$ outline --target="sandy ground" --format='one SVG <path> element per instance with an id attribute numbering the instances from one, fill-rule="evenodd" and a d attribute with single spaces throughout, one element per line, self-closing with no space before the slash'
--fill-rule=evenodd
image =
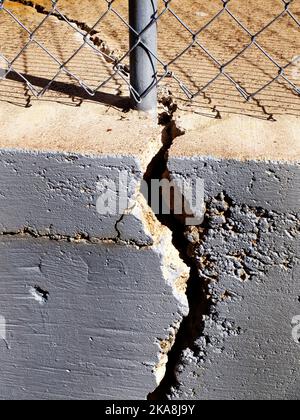
<path id="1" fill-rule="evenodd" d="M 300 115 L 300 98 L 282 78 L 277 81 L 258 94 L 255 99 L 247 102 L 225 76 L 221 76 L 204 92 L 192 101 L 188 99 L 175 79 L 167 78 L 161 81 L 160 87 L 161 95 L 166 95 L 170 92 L 180 109 L 190 111 L 211 117 L 218 117 L 229 113 L 249 115 L 267 119 L 275 118 L 278 114 Z M 72 90 L 67 86 L 79 83 L 71 75 L 61 72 L 56 80 L 62 83 L 55 86 L 55 91 L 47 92 L 42 100 L 61 102 L 79 107 L 83 100 L 97 100 L 115 104 L 115 97 L 126 96 L 128 92 L 126 84 L 122 78 L 112 72 L 112 65 L 99 56 L 90 47 L 86 47 L 67 64 L 68 71 L 83 80 L 86 86 L 93 89 L 106 80 L 110 81 L 100 90 L 104 94 L 88 99 L 79 90 Z M 95 36 L 100 48 L 107 47 L 110 54 L 120 57 L 127 53 L 128 47 L 128 31 L 120 16 L 127 22 L 127 0 L 115 0 L 111 11 L 95 26 L 99 17 L 107 11 L 107 2 L 103 0 L 58 0 L 58 9 L 70 19 L 83 23 L 96 32 Z M 227 13 L 223 13 L 213 24 L 201 32 L 199 39 L 204 47 L 221 63 L 226 63 L 241 51 L 250 42 L 250 38 Z M 277 62 L 283 67 L 300 54 L 300 28 L 292 18 L 286 15 L 271 24 L 268 28 L 257 36 L 257 42 Z M 275 77 L 278 73 L 278 68 L 257 47 L 253 46 L 226 67 L 227 73 L 250 93 L 257 91 Z M 211 60 L 199 47 L 195 46 L 169 66 L 174 75 L 194 94 L 217 75 L 219 70 Z M 82 38 L 73 27 L 55 17 L 51 17 L 35 32 L 35 37 L 60 62 L 66 61 L 82 43 Z M 261 3 L 254 0 L 231 0 L 229 4 L 231 11 L 252 33 L 256 33 L 283 11 L 283 0 L 265 0 Z M 159 19 L 159 58 L 164 63 L 169 63 L 191 43 L 192 37 L 189 31 L 168 11 Z M 14 67 L 20 72 L 34 77 L 30 79 L 33 85 L 41 89 L 59 72 L 59 64 L 36 45 L 32 45 L 14 62 Z M 197 31 L 222 9 L 222 1 L 212 0 L 205 2 L 201 0 L 172 0 L 171 8 L 185 23 L 193 31 Z M 0 12 L 0 52 L 11 61 L 28 39 L 28 35 L 6 12 Z M 31 105 L 35 100 L 29 89 L 18 81 L 6 80 L 0 83 L 0 101 L 8 101 L 23 106 Z M 33 7 L 5 0 L 5 6 L 29 29 L 33 31 L 46 16 L 38 12 Z M 296 85 L 300 86 L 300 62 L 299 69 L 295 66 L 289 66 L 286 71 L 287 76 Z M 296 18 L 300 20 L 300 0 L 294 0 L 290 8 Z M 51 0 L 37 0 L 35 3 L 43 7 L 45 11 L 51 9 Z M 0 67 L 4 68 L 5 64 L 0 58 Z M 163 75 L 163 69 L 160 65 L 159 73 Z M 163 1 L 159 0 L 161 8 Z"/>

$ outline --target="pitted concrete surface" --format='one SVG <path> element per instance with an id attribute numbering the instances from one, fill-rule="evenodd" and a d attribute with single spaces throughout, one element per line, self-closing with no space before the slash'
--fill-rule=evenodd
<path id="1" fill-rule="evenodd" d="M 206 227 L 195 232 L 186 232 L 191 242 L 191 253 L 198 266 L 200 276 L 207 286 L 207 292 L 211 307 L 209 315 L 205 316 L 202 335 L 195 341 L 194 352 L 185 351 L 179 364 L 181 372 L 178 376 L 179 391 L 172 396 L 180 398 L 208 400 L 215 399 L 241 400 L 254 399 L 272 400 L 277 399 L 298 400 L 300 390 L 299 345 L 294 340 L 292 334 L 294 317 L 299 315 L 299 278 L 300 272 L 299 255 L 299 213 L 282 213 L 267 211 L 260 207 L 250 207 L 232 202 L 228 196 L 221 194 L 207 202 Z"/>
<path id="2" fill-rule="evenodd" d="M 199 279 L 206 291 L 209 310 L 204 316 L 200 334 L 195 340 L 193 348 L 185 350 L 181 355 L 177 369 L 178 389 L 173 391 L 172 398 L 209 400 L 222 399 L 299 399 L 300 389 L 299 345 L 292 336 L 294 317 L 300 314 L 299 295 L 300 256 L 299 227 L 300 173 L 299 144 L 296 140 L 294 124 L 269 123 L 274 135 L 267 135 L 262 129 L 257 131 L 250 148 L 254 151 L 252 161 L 248 155 L 250 145 L 243 140 L 250 140 L 251 130 L 226 131 L 225 127 L 233 127 L 228 120 L 198 131 L 199 142 L 195 144 L 196 132 L 177 138 L 170 152 L 168 165 L 171 177 L 184 177 L 189 180 L 197 178 L 204 179 L 206 208 L 203 226 L 187 228 L 185 234 L 190 244 L 188 252 L 197 268 Z M 288 146 L 285 154 L 281 146 L 284 138 L 286 145 L 293 145 L 291 153 Z M 226 139 L 227 147 L 221 148 L 219 140 Z M 269 138 L 263 149 L 262 140 Z M 279 144 L 275 151 L 271 144 Z M 213 138 L 214 129 L 219 135 Z M 257 122 L 252 122 L 257 127 L 261 125 Z"/>

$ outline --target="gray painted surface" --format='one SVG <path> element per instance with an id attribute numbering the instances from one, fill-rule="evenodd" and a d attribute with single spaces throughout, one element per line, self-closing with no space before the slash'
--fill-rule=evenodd
<path id="1" fill-rule="evenodd" d="M 295 212 L 299 211 L 300 199 L 300 163 L 296 163 L 292 164 L 257 161 L 247 161 L 225 160 L 227 159 L 217 160 L 212 158 L 198 157 L 192 158 L 170 158 L 168 165 L 170 171 L 175 177 L 176 173 L 189 179 L 197 177 L 204 179 L 205 185 L 206 198 L 216 197 L 217 195 L 226 190 L 230 194 L 230 198 L 238 204 L 245 204 L 251 206 L 259 207 L 260 206 L 268 210 L 283 212 Z"/>
<path id="2" fill-rule="evenodd" d="M 159 345 L 162 340 L 173 340 L 170 327 L 181 321 L 187 309 L 182 295 L 176 297 L 175 281 L 183 268 L 174 269 L 170 242 L 153 244 L 153 239 L 145 227 L 146 215 L 138 204 L 125 216 L 101 216 L 96 212 L 97 182 L 107 179 L 118 179 L 120 171 L 126 170 L 133 183 L 125 190 L 128 197 L 136 200 L 136 188 L 142 176 L 138 161 L 131 158 L 94 158 L 57 154 L 14 152 L 0 153 L 0 264 L 0 320 L 6 320 L 6 334 L 3 338 L 3 321 L 0 327 L 0 398 L 64 398 L 129 398 L 145 399 L 156 386 L 153 369 L 158 362 Z M 299 216 L 300 180 L 299 165 L 264 162 L 242 162 L 204 158 L 169 158 L 169 168 L 172 176 L 204 178 L 207 209 L 203 226 L 187 229 L 186 234 L 191 243 L 191 251 L 201 279 L 206 285 L 211 304 L 209 316 L 205 320 L 203 334 L 195 341 L 196 351 L 185 350 L 178 369 L 179 389 L 173 392 L 173 398 L 203 399 L 300 398 L 299 346 L 292 339 L 292 317 L 300 315 L 299 258 Z M 138 246 L 106 242 L 105 238 L 128 240 Z M 71 237 L 72 242 L 51 240 L 60 236 Z M 101 240 L 94 245 L 81 237 Z M 32 238 L 33 231 L 46 237 Z"/>
<path id="3" fill-rule="evenodd" d="M 82 243 L 73 244 L 42 239 L 20 238 L 3 237 L 0 243 L 0 264 L 1 270 L 0 293 L 0 315 L 6 319 L 7 328 L 6 341 L 0 339 L 0 399 L 32 399 L 106 399 L 143 399 L 157 387 L 152 370 L 158 361 L 158 341 L 169 336 L 168 330 L 171 325 L 182 318 L 170 288 L 165 282 L 161 269 L 161 256 L 151 248 L 139 250 L 133 247 L 105 243 L 94 245 Z M 35 286 L 48 293 L 46 302 L 40 293 L 34 293 Z"/>
<path id="4" fill-rule="evenodd" d="M 183 287 L 189 273 L 171 242 L 171 233 L 152 218 L 146 203 L 140 201 L 138 186 L 143 176 L 140 157 L 119 156 L 111 157 L 105 155 L 90 157 L 70 154 L 12 151 L 2 150 L 0 156 L 0 399 L 146 399 L 148 394 L 154 390 L 164 374 L 166 359 L 165 354 L 173 342 L 177 327 L 189 310 Z M 116 187 L 113 196 L 125 199 L 121 214 L 102 215 L 98 213 L 97 200 L 108 185 L 108 181 L 115 181 Z M 151 220 L 151 234 L 147 226 L 147 219 Z"/>
<path id="5" fill-rule="evenodd" d="M 203 333 L 196 341 L 194 351 L 187 349 L 182 356 L 178 372 L 179 389 L 173 393 L 173 398 L 206 399 L 300 399 L 300 345 L 295 342 L 292 336 L 292 318 L 300 314 L 300 253 L 299 230 L 300 172 L 298 164 L 284 164 L 267 162 L 255 162 L 219 161 L 208 158 L 179 159 L 170 157 L 169 168 L 173 177 L 179 176 L 204 178 L 205 182 L 207 211 L 203 227 L 186 230 L 186 234 L 191 243 L 191 254 L 198 268 L 199 278 L 206 284 L 207 292 L 210 297 L 210 313 L 205 319 Z"/>
<path id="6" fill-rule="evenodd" d="M 15 232 L 27 227 L 38 232 L 43 235 L 48 234 L 69 236 L 73 237 L 80 234 L 90 237 L 109 239 L 118 237 L 117 223 L 122 215 L 100 215 L 97 211 L 96 206 L 99 195 L 96 184 L 114 180 L 117 187 L 117 197 L 121 190 L 125 197 L 132 198 L 139 182 L 143 178 L 139 162 L 133 158 L 124 156 L 116 157 L 86 157 L 78 155 L 51 153 L 33 153 L 6 151 L 0 151 L 0 232 Z M 128 173 L 128 185 L 119 185 L 119 177 L 122 172 Z M 134 217 L 126 216 L 130 223 L 134 225 L 136 221 Z M 150 239 L 140 235 L 139 244 L 145 239 L 148 244 Z"/>

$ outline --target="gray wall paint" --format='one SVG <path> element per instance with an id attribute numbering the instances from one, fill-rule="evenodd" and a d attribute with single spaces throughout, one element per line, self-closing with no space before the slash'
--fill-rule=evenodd
<path id="1" fill-rule="evenodd" d="M 155 240 L 147 229 L 146 216 L 137 196 L 139 183 L 143 176 L 139 157 L 85 157 L 66 154 L 1 151 L 0 156 L 0 323 L 5 319 L 6 337 L 0 332 L 0 398 L 43 399 L 53 398 L 74 399 L 102 398 L 143 399 L 157 387 L 157 378 L 164 374 L 165 359 L 161 362 L 161 341 L 171 339 L 188 308 L 184 292 L 177 294 L 176 279 L 188 279 L 188 269 L 182 262 L 171 243 L 171 234 L 152 222 Z M 131 210 L 125 214 L 102 216 L 97 212 L 96 205 L 99 194 L 97 183 L 104 184 L 107 180 L 115 181 L 117 186 L 116 199 L 122 194 L 129 202 Z M 119 186 L 119 176 L 122 172 L 128 174 L 128 184 Z M 155 369 L 160 366 L 159 374 Z"/>
<path id="2" fill-rule="evenodd" d="M 21 230 L 27 227 L 37 230 L 42 234 L 48 234 L 74 236 L 80 232 L 92 237 L 113 239 L 117 237 L 116 223 L 120 218 L 120 214 L 104 216 L 97 213 L 96 204 L 99 194 L 97 190 L 97 183 L 106 180 L 114 180 L 119 187 L 119 175 L 123 170 L 128 174 L 128 178 L 131 182 L 130 186 L 125 185 L 124 189 L 128 198 L 132 197 L 139 181 L 142 177 L 141 169 L 138 161 L 133 158 L 124 156 L 116 157 L 85 157 L 78 155 L 68 155 L 52 153 L 34 153 L 2 151 L 0 155 L 0 191 L 1 195 L 0 208 L 0 231 L 4 232 Z"/>
<path id="3" fill-rule="evenodd" d="M 292 337 L 292 318 L 300 313 L 300 288 L 299 284 L 300 264 L 299 221 L 300 179 L 299 165 L 258 162 L 219 161 L 208 158 L 180 159 L 170 157 L 169 166 L 172 177 L 199 177 L 205 179 L 206 217 L 203 227 L 185 232 L 191 243 L 193 259 L 198 268 L 199 280 L 206 284 L 211 303 L 210 315 L 205 318 L 203 333 L 195 342 L 196 351 L 186 350 L 182 356 L 178 370 L 179 389 L 173 393 L 173 398 L 204 399 L 300 399 L 300 367 L 299 360 L 300 344 L 296 344 Z"/>
<path id="4" fill-rule="evenodd" d="M 145 399 L 148 393 L 154 390 L 156 385 L 152 369 L 158 361 L 159 340 L 168 336 L 168 330 L 171 325 L 182 318 L 169 286 L 164 282 L 161 270 L 161 256 L 151 249 L 139 250 L 133 247 L 110 244 L 72 244 L 41 239 L 16 238 L 2 238 L 0 245 L 0 264 L 1 270 L 0 293 L 0 315 L 6 318 L 7 326 L 7 343 L 0 339 L 0 399 L 32 398 L 43 399 L 55 398 L 64 399 L 111 399 Z M 42 304 L 33 298 L 31 289 L 36 286 L 49 293 L 48 300 Z"/>
<path id="5" fill-rule="evenodd" d="M 152 371 L 158 361 L 159 341 L 169 337 L 171 326 L 182 320 L 183 308 L 176 299 L 164 273 L 164 246 L 152 246 L 153 240 L 145 230 L 143 216 L 137 211 L 125 216 L 101 216 L 96 212 L 97 182 L 102 179 L 118 179 L 120 171 L 126 170 L 133 182 L 126 194 L 132 199 L 142 175 L 139 162 L 132 158 L 94 158 L 56 154 L 1 151 L 0 156 L 0 271 L 0 317 L 6 317 L 8 337 L 0 343 L 0 398 L 133 398 L 144 399 L 157 386 Z M 300 180 L 299 165 L 267 162 L 241 162 L 201 158 L 181 159 L 170 156 L 169 169 L 173 177 L 199 177 L 205 180 L 206 219 L 202 227 L 187 229 L 194 261 L 211 297 L 210 315 L 205 319 L 203 335 L 196 340 L 196 351 L 186 350 L 182 356 L 178 368 L 179 389 L 173 392 L 172 398 L 210 399 L 273 398 L 300 398 L 299 345 L 292 340 L 292 317 L 300 315 L 299 260 L 299 216 Z M 97 245 L 84 240 L 72 242 L 51 240 L 54 235 L 72 237 L 80 233 L 101 240 Z M 45 236 L 36 238 L 20 233 L 25 227 Z M 117 236 L 136 245 L 109 243 L 103 239 L 116 240 Z M 50 292 L 46 302 L 35 288 Z"/>

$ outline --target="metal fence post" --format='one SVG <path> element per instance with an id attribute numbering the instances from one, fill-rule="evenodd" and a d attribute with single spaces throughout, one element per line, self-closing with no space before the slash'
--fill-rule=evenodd
<path id="1" fill-rule="evenodd" d="M 158 0 L 129 0 L 129 21 L 130 25 L 133 30 L 130 30 L 130 49 L 132 50 L 130 56 L 130 82 L 133 90 L 131 95 L 132 107 L 140 111 L 144 111 L 156 115 L 157 113 L 157 89 L 156 85 L 157 79 L 157 28 L 156 19 L 158 10 L 157 8 Z"/>

